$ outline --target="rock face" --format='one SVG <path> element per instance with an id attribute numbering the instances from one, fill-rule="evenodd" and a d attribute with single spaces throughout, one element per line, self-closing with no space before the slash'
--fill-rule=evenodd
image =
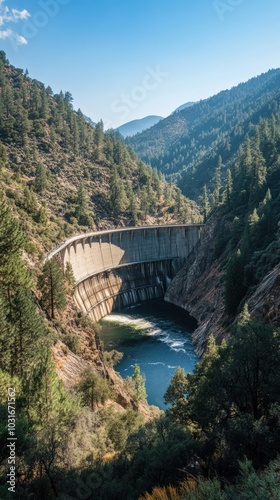
<path id="1" fill-rule="evenodd" d="M 215 255 L 215 240 L 220 221 L 213 218 L 205 227 L 195 250 L 189 257 L 186 265 L 175 277 L 165 295 L 165 300 L 185 309 L 198 321 L 198 327 L 193 334 L 193 341 L 197 355 L 201 356 L 206 348 L 208 336 L 212 333 L 218 342 L 229 335 L 227 328 L 230 319 L 225 316 L 223 295 L 224 291 L 225 266 L 229 253 L 229 245 L 225 245 L 223 252 L 217 259 Z M 258 286 L 245 297 L 251 317 L 269 323 L 280 326 L 280 263 L 265 276 Z"/>
<path id="2" fill-rule="evenodd" d="M 70 388 L 76 385 L 80 380 L 81 375 L 86 369 L 89 365 L 86 361 L 69 350 L 65 344 L 59 340 L 52 349 L 52 355 L 56 371 L 58 375 L 63 382 L 66 387 Z"/>
<path id="3" fill-rule="evenodd" d="M 212 332 L 217 339 L 221 336 L 221 325 L 223 318 L 224 311 L 222 295 L 223 295 L 223 280 L 224 272 L 222 263 L 224 262 L 225 256 L 218 260 L 215 259 L 215 235 L 218 222 L 214 221 L 203 229 L 200 240 L 196 248 L 189 258 L 187 264 L 175 277 L 165 295 L 165 300 L 185 309 L 198 321 L 198 327 L 193 334 L 193 340 L 196 350 L 197 355 L 201 356 L 203 354 L 209 334 Z"/>
<path id="4" fill-rule="evenodd" d="M 273 270 L 266 275 L 248 301 L 248 305 L 249 311 L 252 317 L 275 325 L 280 327 L 280 263 Z"/>

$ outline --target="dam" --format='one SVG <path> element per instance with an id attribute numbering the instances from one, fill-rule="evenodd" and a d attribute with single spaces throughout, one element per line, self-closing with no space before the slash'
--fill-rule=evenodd
<path id="1" fill-rule="evenodd" d="M 65 267 L 67 263 L 71 264 L 76 284 L 74 294 L 74 299 L 78 308 L 96 322 L 113 311 L 128 306 L 150 300 L 163 297 L 169 284 L 176 274 L 184 265 L 188 256 L 194 249 L 199 239 L 202 226 L 201 224 L 181 224 L 177 225 L 148 226 L 108 230 L 84 234 L 70 238 L 61 244 L 47 255 L 47 259 L 58 256 Z"/>

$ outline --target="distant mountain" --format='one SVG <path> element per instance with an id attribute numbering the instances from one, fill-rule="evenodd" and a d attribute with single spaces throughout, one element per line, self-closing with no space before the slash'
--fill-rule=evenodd
<path id="1" fill-rule="evenodd" d="M 194 105 L 195 104 L 197 103 L 195 102 L 188 102 L 184 104 L 175 109 L 174 113 L 176 113 L 183 110 L 184 109 L 188 108 Z"/>
<path id="2" fill-rule="evenodd" d="M 270 117 L 272 113 L 276 114 L 279 108 L 280 92 L 280 69 L 274 69 L 239 85 L 193 105 L 173 114 L 162 120 L 150 129 L 126 140 L 141 158 L 176 182 L 186 196 L 196 199 L 202 194 L 203 185 L 211 186 L 220 155 L 222 158 L 222 164 L 228 166 L 234 162 L 236 154 L 246 135 L 251 134 L 253 126 L 259 123 L 260 119 Z"/>
<path id="3" fill-rule="evenodd" d="M 126 123 L 122 125 L 115 130 L 117 130 L 125 137 L 136 135 L 138 133 L 142 132 L 158 123 L 159 121 L 163 119 L 163 117 L 159 116 L 151 115 L 140 119 L 134 120 Z"/>

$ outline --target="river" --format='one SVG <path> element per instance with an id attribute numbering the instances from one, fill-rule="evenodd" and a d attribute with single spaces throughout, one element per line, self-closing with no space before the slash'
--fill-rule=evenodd
<path id="1" fill-rule="evenodd" d="M 108 315 L 100 322 L 101 330 L 100 336 L 106 350 L 116 349 L 124 354 L 123 359 L 115 366 L 115 370 L 124 378 L 133 374 L 135 363 L 140 366 L 141 374 L 145 376 L 148 399 L 148 403 L 166 409 L 163 396 L 177 367 L 181 366 L 187 372 L 192 372 L 198 359 L 194 351 L 191 340 L 191 334 L 197 323 L 183 310 L 161 300 L 157 300 L 134 306 Z"/>

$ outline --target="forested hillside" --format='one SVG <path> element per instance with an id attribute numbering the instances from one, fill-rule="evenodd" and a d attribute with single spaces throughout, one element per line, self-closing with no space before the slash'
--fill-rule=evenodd
<path id="1" fill-rule="evenodd" d="M 206 223 L 199 249 L 194 261 L 189 263 L 188 267 L 177 275 L 167 293 L 167 298 L 190 311 L 198 320 L 200 325 L 194 336 L 198 350 L 201 354 L 210 331 L 224 337 L 224 326 L 231 323 L 241 311 L 245 301 L 248 301 L 250 310 L 255 317 L 279 325 L 278 280 L 279 262 L 280 172 L 280 117 L 272 115 L 269 119 L 262 119 L 252 132 L 251 139 L 248 135 L 235 158 L 233 168 L 227 169 L 225 182 L 221 182 L 221 166 L 216 167 L 212 193 L 205 188 L 202 199 L 203 212 Z M 204 300 L 199 300 L 203 294 Z"/>
<path id="2" fill-rule="evenodd" d="M 142 158 L 167 176 L 172 177 L 186 195 L 196 199 L 200 196 L 204 185 L 211 186 L 214 176 L 214 171 L 218 164 L 218 157 L 222 156 L 222 163 L 226 164 L 232 160 L 247 133 L 251 133 L 252 129 L 258 122 L 260 118 L 268 118 L 272 113 L 277 114 L 279 110 L 280 69 L 275 69 L 268 72 L 239 85 L 229 90 L 223 91 L 216 95 L 170 116 L 149 130 L 126 140 Z"/>
<path id="3" fill-rule="evenodd" d="M 258 498 L 279 498 L 280 403 L 279 267 L 280 161 L 280 118 L 273 115 L 269 118 L 262 119 L 242 144 L 232 170 L 227 170 L 226 183 L 222 184 L 218 167 L 212 193 L 204 191 L 203 208 L 206 223 L 200 244 L 186 267 L 176 276 L 167 293 L 167 298 L 185 308 L 198 318 L 203 357 L 192 374 L 186 375 L 179 366 L 164 397 L 169 406 L 165 415 L 131 436 L 122 454 L 109 464 L 94 469 L 105 481 L 95 488 L 100 498 L 133 499 L 150 500 L 185 499 L 200 500 L 209 498 L 223 500 Z M 81 477 L 88 477 L 85 470 Z"/>
<path id="4" fill-rule="evenodd" d="M 112 368 L 119 358 L 118 352 L 104 353 L 98 335 L 98 328 L 76 310 L 72 302 L 73 276 L 70 267 L 63 272 L 60 262 L 54 259 L 43 266 L 43 258 L 46 252 L 68 236 L 94 229 L 161 222 L 197 221 L 201 218 L 197 205 L 187 199 L 173 186 L 140 160 L 133 151 L 110 132 L 104 134 L 102 122 L 94 127 L 86 122 L 82 113 L 73 111 L 71 94 L 67 92 L 54 95 L 51 89 L 9 64 L 4 53 L 0 52 L 0 329 L 0 410 L 1 416 L 0 439 L 0 498 L 13 498 L 7 487 L 7 425 L 8 419 L 7 398 L 16 399 L 17 471 L 15 481 L 18 498 L 56 498 L 68 490 L 63 478 L 69 472 L 81 470 L 87 465 L 106 456 L 113 457 L 123 449 L 130 433 L 142 426 L 145 419 L 152 418 L 153 410 L 149 409 L 136 390 L 144 383 L 139 373 L 125 383 Z M 62 478 L 62 483 L 58 484 L 58 475 Z M 9 395 L 7 387 L 13 388 Z"/>
<path id="5" fill-rule="evenodd" d="M 7 188 L 6 192 L 11 204 L 16 206 L 26 230 L 34 233 L 41 232 L 41 238 L 49 248 L 68 235 L 88 229 L 140 224 L 170 221 L 193 221 L 200 220 L 198 210 L 194 203 L 186 200 L 176 188 L 163 181 L 162 176 L 139 160 L 135 153 L 116 137 L 113 132 L 104 133 L 102 122 L 93 127 L 87 123 L 81 111 L 75 112 L 72 106 L 72 95 L 68 92 L 53 95 L 52 90 L 10 65 L 6 59 L 5 54 L 0 52 L 0 123 L 1 163 L 5 169 L 2 173 L 2 182 L 6 183 Z"/>
<path id="6" fill-rule="evenodd" d="M 47 87 L 10 65 L 2 51 L 0 57 L 0 454 L 0 499 L 79 500 L 83 499 L 118 500 L 196 500 L 279 499 L 280 401 L 279 273 L 280 155 L 280 118 L 275 90 L 280 71 L 273 71 L 250 82 L 252 94 L 249 100 L 248 85 L 236 89 L 235 115 L 241 130 L 227 155 L 221 145 L 238 127 L 223 129 L 224 116 L 221 112 L 229 94 L 217 96 L 217 120 L 225 134 L 214 150 L 213 183 L 203 189 L 200 212 L 195 202 L 185 199 L 180 191 L 145 164 L 112 132 L 104 133 L 101 122 L 94 127 L 87 123 L 81 113 L 73 111 L 71 93 L 55 94 Z M 170 287 L 169 297 L 188 309 L 199 321 L 198 331 L 202 357 L 193 374 L 187 375 L 178 368 L 165 395 L 168 410 L 164 413 L 146 404 L 145 382 L 136 364 L 133 376 L 124 381 L 112 369 L 121 356 L 117 351 L 104 352 L 98 334 L 98 327 L 74 307 L 72 300 L 74 281 L 70 266 L 63 270 L 59 260 L 42 261 L 46 251 L 69 235 L 95 228 L 159 222 L 200 221 L 202 216 L 205 224 L 200 244 L 190 258 L 188 267 L 180 272 Z M 7 489 L 8 429 L 16 439 L 16 471 L 13 479 L 17 495 Z M 207 106 L 205 102 L 175 114 L 190 113 Z M 200 132 L 197 152 L 208 141 Z M 246 137 L 246 121 L 257 123 Z"/>

